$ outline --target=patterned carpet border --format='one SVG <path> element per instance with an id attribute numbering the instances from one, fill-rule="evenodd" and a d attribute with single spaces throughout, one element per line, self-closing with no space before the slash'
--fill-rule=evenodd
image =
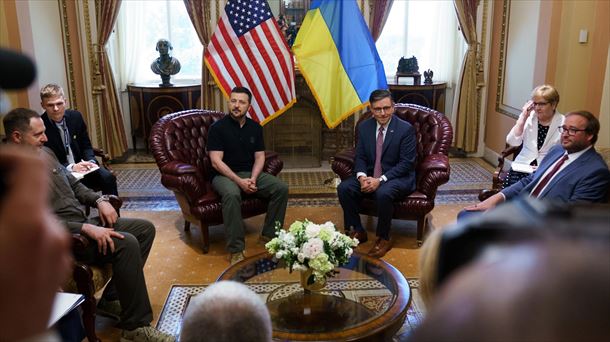
<path id="1" fill-rule="evenodd" d="M 179 342 L 182 317 L 191 298 L 204 291 L 208 285 L 172 285 L 157 323 L 156 328 L 176 337 Z M 382 293 L 384 287 L 375 280 L 351 280 L 333 283 L 329 281 L 330 294 L 342 296 L 349 292 L 349 296 L 372 309 L 380 306 L 374 304 L 388 296 Z M 408 282 L 411 290 L 411 300 L 404 323 L 394 337 L 392 341 L 404 341 L 408 336 L 423 320 L 425 313 L 425 309 L 419 293 L 419 278 L 408 278 Z M 271 283 L 269 284 L 248 284 L 251 289 L 262 297 L 265 302 L 270 297 L 286 296 L 301 289 L 299 284 Z"/>
<path id="2" fill-rule="evenodd" d="M 179 210 L 179 207 L 172 193 L 160 183 L 160 174 L 158 169 L 152 166 L 145 168 L 140 167 L 114 169 L 117 175 L 119 194 L 124 200 L 124 210 L 154 211 Z M 477 197 L 480 190 L 491 187 L 491 172 L 474 159 L 451 159 L 451 174 L 449 182 L 439 187 L 436 199 L 436 204 L 464 204 L 478 201 Z M 338 206 L 335 188 L 331 186 L 334 175 L 332 171 L 317 171 L 307 172 L 286 170 L 280 174 L 280 178 L 289 185 L 289 206 L 304 207 Z"/>

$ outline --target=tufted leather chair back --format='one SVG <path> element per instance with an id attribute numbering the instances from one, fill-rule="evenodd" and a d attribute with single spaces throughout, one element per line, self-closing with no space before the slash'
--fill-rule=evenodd
<path id="1" fill-rule="evenodd" d="M 208 180 L 211 176 L 211 165 L 206 148 L 208 131 L 211 125 L 225 116 L 225 113 L 214 111 L 198 109 L 194 109 L 170 114 L 162 117 L 152 128 L 150 140 L 150 144 L 153 155 L 160 169 L 170 162 L 175 161 L 191 165 L 196 167 L 197 176 L 199 179 Z M 201 182 L 202 189 L 194 188 L 196 195 L 200 196 L 211 191 L 209 182 Z"/>
<path id="2" fill-rule="evenodd" d="M 416 172 L 418 188 L 420 188 L 421 176 L 424 173 L 420 171 L 421 163 L 427 155 L 438 154 L 443 154 L 447 156 L 452 142 L 453 132 L 450 122 L 443 114 L 435 110 L 415 104 L 396 103 L 394 116 L 408 122 L 415 128 L 416 134 L 417 147 Z M 356 133 L 361 123 L 372 116 L 372 112 L 369 110 L 360 117 L 356 125 Z M 357 143 L 357 134 L 354 135 Z"/>
<path id="3" fill-rule="evenodd" d="M 151 147 L 155 159 L 160 168 L 169 162 L 175 160 L 196 166 L 199 172 L 207 179 L 210 174 L 210 170 L 211 166 L 206 149 L 208 132 L 211 125 L 226 115 L 225 113 L 207 110 L 195 109 L 171 114 L 162 117 L 155 126 L 151 134 Z"/>

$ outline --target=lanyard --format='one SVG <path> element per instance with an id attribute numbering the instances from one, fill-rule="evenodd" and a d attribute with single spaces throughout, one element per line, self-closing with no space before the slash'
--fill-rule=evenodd
<path id="1" fill-rule="evenodd" d="M 65 118 L 64 117 L 60 123 L 59 123 L 61 126 L 63 131 L 64 137 L 64 142 L 66 153 L 68 156 L 70 153 L 70 139 L 68 130 L 65 122 Z"/>

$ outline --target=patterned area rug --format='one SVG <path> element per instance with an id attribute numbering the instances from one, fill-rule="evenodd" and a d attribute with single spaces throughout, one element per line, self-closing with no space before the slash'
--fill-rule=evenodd
<path id="1" fill-rule="evenodd" d="M 134 168 L 120 168 L 114 169 L 117 175 L 119 194 L 125 200 L 123 210 L 150 210 L 154 211 L 179 210 L 178 205 L 171 191 L 167 190 L 160 182 L 160 173 L 155 166 Z M 441 186 L 437 193 L 436 204 L 452 204 L 476 202 L 479 190 L 491 187 L 492 173 L 489 166 L 484 166 L 483 162 L 474 158 L 452 158 L 450 162 L 451 168 L 451 174 L 449 182 Z M 338 205 L 336 190 L 333 185 L 334 173 L 330 171 L 316 171 L 308 172 L 286 170 L 280 173 L 280 178 L 289 185 L 289 206 L 303 207 L 330 206 Z"/>
<path id="2" fill-rule="evenodd" d="M 136 150 L 138 151 L 128 150 L 124 156 L 116 159 L 112 159 L 112 163 L 155 163 L 155 160 L 151 153 L 145 150 Z"/>
<path id="3" fill-rule="evenodd" d="M 173 285 L 169 293 L 156 326 L 159 330 L 175 336 L 179 342 L 179 334 L 181 329 L 182 317 L 192 297 L 204 291 L 207 285 Z M 351 298 L 374 311 L 379 311 L 383 307 L 383 303 L 387 301 L 388 295 L 381 293 L 385 287 L 376 281 L 370 280 L 352 280 L 339 288 L 331 288 L 332 294 Z M 418 278 L 412 278 L 407 280 L 411 289 L 411 302 L 408 308 L 406 319 L 400 329 L 394 337 L 392 341 L 404 341 L 414 328 L 418 326 L 423 319 L 425 313 L 425 309 L 418 290 L 419 282 Z M 286 289 L 286 283 L 272 283 L 268 284 L 257 284 L 249 287 L 266 301 L 278 294 L 277 288 Z M 284 296 L 300 290 L 298 284 L 289 284 L 294 286 L 294 291 L 289 293 L 282 291 Z M 328 286 L 332 287 L 331 281 Z M 342 281 L 336 283 L 346 283 Z"/>

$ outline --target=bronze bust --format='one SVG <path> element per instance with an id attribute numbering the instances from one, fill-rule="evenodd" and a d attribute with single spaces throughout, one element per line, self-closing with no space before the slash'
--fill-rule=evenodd
<path id="1" fill-rule="evenodd" d="M 170 87 L 174 85 L 170 83 L 170 76 L 176 74 L 180 71 L 181 67 L 180 63 L 175 57 L 171 57 L 169 53 L 173 48 L 170 42 L 166 39 L 159 39 L 156 45 L 156 49 L 159 53 L 160 57 L 156 58 L 151 65 L 151 70 L 156 74 L 161 76 L 162 83 L 158 85 L 165 87 Z"/>

